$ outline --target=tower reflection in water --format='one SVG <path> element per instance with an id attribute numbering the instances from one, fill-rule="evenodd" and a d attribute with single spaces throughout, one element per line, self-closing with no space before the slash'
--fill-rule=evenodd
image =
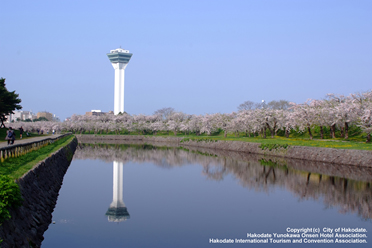
<path id="1" fill-rule="evenodd" d="M 114 161 L 113 164 L 113 200 L 109 208 L 106 213 L 106 216 L 108 216 L 108 221 L 111 222 L 121 222 L 126 220 L 130 218 L 129 212 L 128 211 L 123 201 L 123 163 Z"/>

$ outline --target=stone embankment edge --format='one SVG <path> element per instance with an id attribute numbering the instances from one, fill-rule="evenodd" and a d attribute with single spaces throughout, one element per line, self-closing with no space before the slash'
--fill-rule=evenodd
<path id="1" fill-rule="evenodd" d="M 56 204 L 59 191 L 61 187 L 64 176 L 71 162 L 74 153 L 78 144 L 76 136 L 69 144 L 53 153 L 47 158 L 36 165 L 28 172 L 16 181 L 20 188 L 23 200 L 22 207 L 10 209 L 11 219 L 4 221 L 0 227 L 0 237 L 4 241 L 0 244 L 1 248 L 22 247 L 40 247 L 44 234 L 52 220 L 52 213 Z"/>
<path id="2" fill-rule="evenodd" d="M 154 142 L 159 142 L 176 143 L 184 147 L 190 146 L 193 147 L 199 147 L 212 149 L 216 149 L 257 154 L 287 158 L 297 159 L 327 163 L 358 166 L 367 167 L 372 167 L 372 151 L 366 150 L 337 149 L 331 148 L 296 146 L 291 146 L 287 148 L 272 149 L 271 151 L 267 149 L 261 149 L 259 143 L 253 143 L 237 141 L 203 141 L 199 142 L 190 140 L 181 143 L 182 137 L 167 137 L 145 136 L 123 135 L 77 135 L 79 142 L 84 142 L 84 140 L 90 141 L 94 140 L 95 142 L 112 140 L 113 141 L 130 141 L 128 140 L 147 142 L 145 141 Z"/>

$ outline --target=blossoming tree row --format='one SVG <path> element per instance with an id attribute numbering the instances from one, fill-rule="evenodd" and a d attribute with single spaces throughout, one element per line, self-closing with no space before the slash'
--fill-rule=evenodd
<path id="1" fill-rule="evenodd" d="M 348 139 L 350 126 L 357 126 L 367 134 L 367 142 L 369 142 L 372 129 L 372 91 L 363 93 L 353 94 L 348 96 L 329 94 L 325 100 L 309 100 L 303 104 L 289 103 L 288 109 L 279 109 L 261 104 L 254 108 L 240 108 L 239 112 L 198 115 L 190 115 L 180 112 L 169 112 L 166 116 L 158 112 L 153 115 L 130 115 L 126 114 L 94 116 L 74 115 L 71 120 L 60 123 L 52 122 L 14 123 L 13 127 L 18 128 L 22 125 L 25 130 L 29 131 L 44 130 L 44 132 L 59 131 L 71 131 L 75 133 L 81 133 L 92 130 L 95 134 L 106 132 L 114 132 L 118 134 L 124 130 L 128 133 L 135 132 L 145 134 L 151 133 L 155 135 L 159 132 L 173 132 L 175 135 L 180 132 L 187 134 L 193 133 L 197 135 L 204 133 L 209 135 L 222 130 L 225 136 L 229 133 L 234 133 L 238 135 L 243 132 L 248 136 L 260 134 L 266 139 L 266 132 L 270 133 L 272 138 L 281 129 L 287 138 L 291 131 L 308 132 L 312 140 L 314 127 L 318 127 L 321 138 L 324 138 L 324 129 L 328 129 L 332 138 L 336 136 L 336 129 L 341 131 L 341 136 Z"/>

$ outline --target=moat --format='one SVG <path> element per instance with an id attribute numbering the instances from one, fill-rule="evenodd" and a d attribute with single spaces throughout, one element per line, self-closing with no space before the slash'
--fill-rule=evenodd
<path id="1" fill-rule="evenodd" d="M 357 239 L 355 235 L 369 243 L 348 243 L 348 247 L 368 247 L 371 241 L 368 237 L 368 232 L 372 231 L 372 173 L 371 169 L 332 165 L 308 164 L 300 161 L 278 160 L 233 152 L 195 150 L 173 147 L 158 147 L 147 144 L 79 144 L 71 164 L 65 176 L 56 207 L 53 213 L 53 221 L 44 235 L 43 247 L 206 247 L 224 243 L 223 247 L 236 247 L 239 240 L 247 246 L 288 247 L 287 239 L 292 243 L 307 243 L 306 246 L 323 247 L 338 247 L 340 244 L 325 241 L 321 243 L 313 241 L 322 239 L 335 240 L 337 228 L 350 228 L 337 234 L 349 235 L 338 239 L 343 240 Z M 258 240 L 249 244 L 245 240 Z M 270 235 L 272 240 L 264 235 Z"/>

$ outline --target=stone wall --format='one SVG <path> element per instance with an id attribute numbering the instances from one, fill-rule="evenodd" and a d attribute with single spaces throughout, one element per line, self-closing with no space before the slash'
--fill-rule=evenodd
<path id="1" fill-rule="evenodd" d="M 35 166 L 27 173 L 16 181 L 20 187 L 23 200 L 22 207 L 11 209 L 10 213 L 12 217 L 0 225 L 0 236 L 3 241 L 0 245 L 2 248 L 25 247 L 40 247 L 44 234 L 52 220 L 52 215 L 62 183 L 65 174 L 69 166 L 77 146 L 77 140 L 75 137 L 71 143 L 52 154 L 46 159 Z"/>
<path id="2" fill-rule="evenodd" d="M 173 143 L 185 147 L 197 147 L 242 152 L 272 156 L 305 160 L 336 164 L 345 165 L 349 165 L 367 167 L 372 167 L 372 151 L 362 150 L 340 149 L 313 147 L 297 146 L 291 146 L 285 149 L 283 148 L 269 150 L 267 149 L 261 149 L 259 143 L 254 143 L 235 141 L 217 141 L 207 142 L 203 141 L 199 142 L 195 141 L 191 141 L 181 142 L 182 137 L 166 137 L 146 136 L 124 135 L 77 135 L 79 142 L 91 141 L 94 140 L 97 144 L 101 141 L 109 141 L 118 142 L 123 141 L 162 142 Z"/>

